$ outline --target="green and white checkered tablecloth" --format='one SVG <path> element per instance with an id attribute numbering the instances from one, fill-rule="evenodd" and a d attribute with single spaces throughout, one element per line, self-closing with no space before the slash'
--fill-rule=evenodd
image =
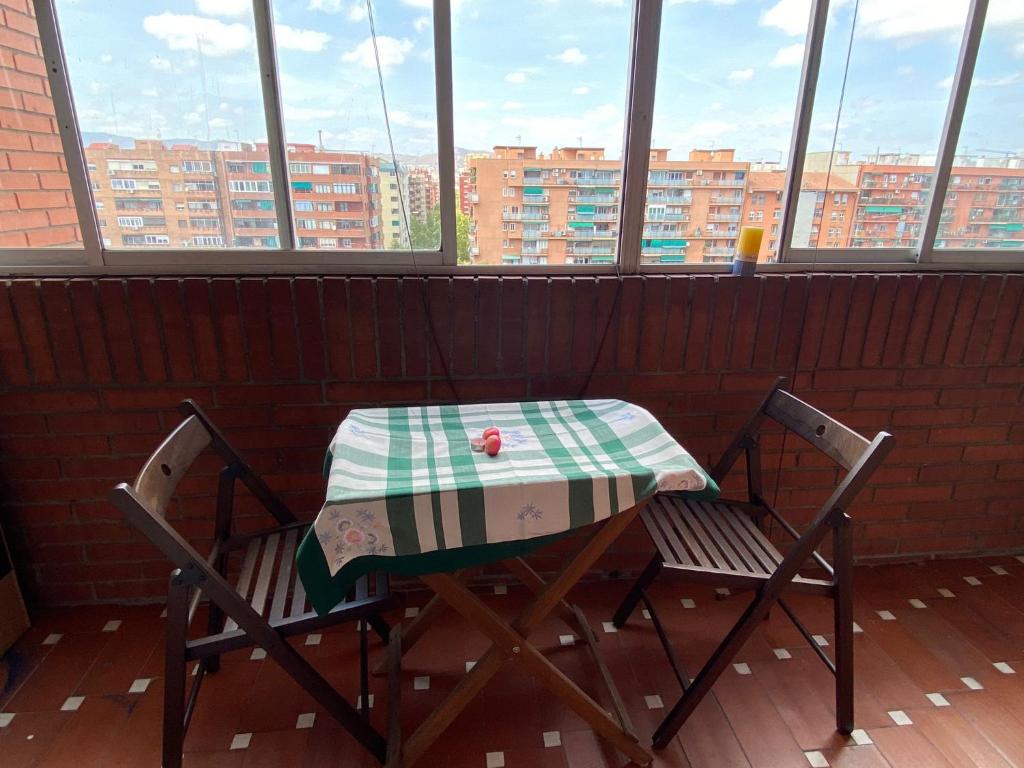
<path id="1" fill-rule="evenodd" d="M 328 452 L 326 502 L 298 551 L 298 570 L 313 606 L 322 613 L 340 601 L 353 581 L 368 570 L 383 568 L 403 573 L 425 573 L 507 558 L 570 531 L 609 517 L 660 491 L 682 491 L 713 498 L 719 490 L 698 464 L 645 409 L 617 400 L 586 400 L 353 410 L 338 429 Z M 501 430 L 502 447 L 495 458 L 471 449 L 470 440 L 492 424 Z"/>

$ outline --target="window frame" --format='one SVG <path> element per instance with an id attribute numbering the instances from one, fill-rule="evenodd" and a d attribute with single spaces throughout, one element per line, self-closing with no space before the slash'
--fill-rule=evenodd
<path id="1" fill-rule="evenodd" d="M 437 250 L 313 250 L 299 248 L 275 44 L 271 0 L 255 0 L 252 5 L 269 153 L 269 166 L 279 248 L 167 249 L 110 249 L 104 245 L 69 80 L 54 0 L 34 0 L 42 53 L 47 66 L 55 112 L 82 239 L 81 248 L 0 249 L 0 274 L 255 273 L 337 273 L 512 274 L 616 274 L 730 271 L 730 264 L 640 264 L 663 0 L 633 0 L 628 68 L 617 263 L 590 265 L 457 265 L 456 240 L 457 177 L 455 172 L 451 0 L 433 0 L 433 35 L 437 125 L 441 244 Z M 985 22 L 989 0 L 971 0 L 941 136 L 929 202 L 916 248 L 792 248 L 796 206 L 788 203 L 798 197 L 821 59 L 830 0 L 812 0 L 779 220 L 779 263 L 758 265 L 764 271 L 800 271 L 812 268 L 834 271 L 919 269 L 1024 270 L 1024 249 L 938 249 L 934 247 Z"/>

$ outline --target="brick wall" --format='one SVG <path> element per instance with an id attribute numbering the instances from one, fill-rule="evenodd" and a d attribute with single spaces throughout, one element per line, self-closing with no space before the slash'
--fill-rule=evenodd
<path id="1" fill-rule="evenodd" d="M 307 278 L 65 279 L 7 281 L 0 292 L 0 487 L 3 519 L 32 597 L 49 603 L 150 597 L 162 593 L 169 567 L 119 519 L 103 498 L 114 482 L 130 478 L 177 418 L 172 406 L 188 395 L 207 407 L 238 447 L 298 509 L 312 515 L 321 498 L 320 468 L 325 444 L 349 407 L 452 399 L 426 335 L 420 278 Z M 862 558 L 990 551 L 1024 547 L 1024 318 L 1021 275 L 834 275 L 767 275 L 749 280 L 693 275 L 627 278 L 588 394 L 626 398 L 647 407 L 701 460 L 710 464 L 774 378 L 797 369 L 796 393 L 868 434 L 885 427 L 897 434 L 897 447 L 855 509 L 857 551 Z M 616 278 L 466 278 L 427 280 L 434 320 L 463 400 L 565 397 L 578 394 L 618 287 Z M 805 521 L 833 484 L 836 473 L 791 437 L 780 465 L 774 453 L 764 463 L 769 492 L 796 521 Z M 170 517 L 197 544 L 211 533 L 214 478 L 203 463 Z M 636 569 L 651 550 L 642 531 L 633 531 L 601 565 L 606 571 Z"/>
<path id="2" fill-rule="evenodd" d="M 38 32 L 31 5 L 27 0 L 0 0 L 0 248 L 68 246 L 81 245 L 81 239 L 52 104 L 46 70 L 40 50 Z"/>

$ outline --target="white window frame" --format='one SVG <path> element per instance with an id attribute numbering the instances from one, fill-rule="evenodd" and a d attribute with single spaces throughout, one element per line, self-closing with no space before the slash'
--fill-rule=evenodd
<path id="1" fill-rule="evenodd" d="M 269 152 L 270 183 L 266 193 L 273 194 L 280 244 L 279 249 L 112 249 L 99 232 L 99 220 L 91 192 L 97 185 L 89 176 L 67 71 L 54 0 L 34 0 L 34 4 L 56 117 L 82 237 L 82 248 L 0 249 L 0 274 L 213 272 L 407 272 L 419 268 L 463 274 L 501 270 L 502 266 L 457 267 L 455 216 L 456 212 L 452 80 L 451 0 L 433 0 L 433 38 L 438 146 L 438 180 L 441 208 L 441 242 L 438 250 L 364 250 L 343 246 L 345 252 L 298 249 L 291 190 L 270 0 L 254 0 L 254 22 Z M 805 270 L 812 261 L 817 269 L 905 269 L 908 265 L 926 269 L 971 268 L 1024 269 L 1024 249 L 935 249 L 935 239 L 971 84 L 989 0 L 971 0 L 932 179 L 929 203 L 915 248 L 887 249 L 812 249 L 792 247 L 795 206 L 786 204 L 798 194 L 819 72 L 829 1 L 812 0 L 780 221 L 780 263 L 762 266 L 767 271 Z M 551 265 L 533 267 L 536 272 L 619 273 L 691 271 L 728 271 L 728 265 L 641 265 L 640 253 L 647 182 L 663 0 L 632 0 L 632 25 L 627 77 L 627 108 L 622 156 L 619 230 L 615 265 Z M 514 267 L 508 272 L 529 272 L 531 267 Z M 119 185 L 125 189 L 130 179 L 120 179 Z M 134 184 L 135 191 L 145 190 L 145 184 Z"/>

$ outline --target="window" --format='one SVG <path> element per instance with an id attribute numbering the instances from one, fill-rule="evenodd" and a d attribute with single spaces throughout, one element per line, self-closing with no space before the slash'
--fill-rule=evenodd
<path id="1" fill-rule="evenodd" d="M 191 228 L 202 229 L 220 229 L 221 223 L 219 218 L 190 218 L 188 223 Z"/>
<path id="2" fill-rule="evenodd" d="M 192 239 L 192 244 L 197 247 L 222 247 L 225 245 L 223 236 L 194 236 Z"/>
<path id="3" fill-rule="evenodd" d="M 997 249 L 1003 252 L 1024 247 L 1024 162 L 1010 150 L 1020 146 L 1019 121 L 1005 119 L 1005 106 L 1010 99 L 1019 104 L 1019 75 L 1013 65 L 1014 42 L 997 27 L 998 19 L 1007 18 L 1018 5 L 1014 0 L 991 0 L 978 54 L 972 88 L 968 98 L 954 163 L 938 225 L 936 249 Z M 984 186 L 984 193 L 971 195 L 971 191 Z"/>
<path id="4" fill-rule="evenodd" d="M 312 165 L 309 163 L 289 163 L 289 171 L 294 174 L 312 174 Z"/>
<path id="5" fill-rule="evenodd" d="M 143 219 L 140 217 L 117 217 L 118 226 L 129 228 L 141 228 L 143 225 Z"/>
<path id="6" fill-rule="evenodd" d="M 948 42 L 961 38 L 966 17 L 967 4 L 947 4 L 941 17 L 925 29 L 907 27 L 905 23 L 927 12 L 896 3 L 890 13 L 862 13 L 857 16 L 857 28 L 853 30 L 854 4 L 834 5 L 827 26 L 804 171 L 793 231 L 793 248 L 916 248 L 925 214 L 935 161 L 959 46 Z M 822 214 L 841 208 L 849 211 L 851 221 L 838 239 L 815 234 L 809 227 L 815 194 L 829 194 Z M 846 67 L 850 50 L 846 90 L 840 114 L 840 95 Z"/>
<path id="7" fill-rule="evenodd" d="M 330 171 L 330 166 L 327 164 L 314 164 L 312 167 L 312 173 L 315 175 L 329 175 Z"/>
<path id="8" fill-rule="evenodd" d="M 121 239 L 122 245 L 130 247 L 168 245 L 170 241 L 168 235 L 153 235 L 147 234 L 145 235 L 123 235 Z"/>
<path id="9" fill-rule="evenodd" d="M 188 210 L 193 211 L 205 210 L 206 211 L 213 211 L 218 209 L 218 203 L 214 201 L 190 201 L 186 202 Z"/>
<path id="10" fill-rule="evenodd" d="M 336 248 L 338 242 L 336 238 L 319 238 L 317 242 L 318 247 L 323 248 Z"/>
<path id="11" fill-rule="evenodd" d="M 333 191 L 334 194 L 340 194 L 355 195 L 360 194 L 360 185 L 353 183 L 334 183 L 332 189 L 326 190 L 329 192 Z M 322 187 L 327 185 L 318 185 Z"/>
<path id="12" fill-rule="evenodd" d="M 268 180 L 257 190 L 254 182 L 235 180 L 237 175 L 269 172 L 264 113 L 252 10 L 241 6 L 228 15 L 203 8 L 144 0 L 99 9 L 71 0 L 55 0 L 71 89 L 90 175 L 102 184 L 93 193 L 95 200 L 111 207 L 121 196 L 142 194 L 161 198 L 163 210 L 178 210 L 181 194 L 208 194 L 226 205 L 237 192 L 271 192 Z M 188 211 L 209 211 L 225 235 L 219 238 L 189 238 L 174 241 L 174 248 L 224 246 L 233 242 L 228 222 L 218 214 L 218 207 L 200 208 L 189 205 Z M 112 238 L 111 248 L 167 247 L 168 238 Z M 170 222 L 177 231 L 179 218 Z M 99 178 L 109 177 L 109 187 Z"/>
<path id="13" fill-rule="evenodd" d="M 318 194 L 330 194 L 332 191 L 332 186 L 328 184 L 314 184 L 314 192 Z"/>
<path id="14" fill-rule="evenodd" d="M 314 204 L 310 201 L 296 200 L 294 203 L 294 210 L 297 212 L 306 212 L 314 210 Z"/>

